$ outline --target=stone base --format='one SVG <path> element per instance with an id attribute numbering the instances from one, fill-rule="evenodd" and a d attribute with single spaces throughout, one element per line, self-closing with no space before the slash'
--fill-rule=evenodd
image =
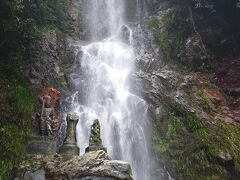
<path id="1" fill-rule="evenodd" d="M 80 151 L 78 146 L 75 144 L 69 144 L 67 143 L 63 145 L 60 149 L 60 154 L 61 154 L 66 157 L 78 156 Z"/>
<path id="2" fill-rule="evenodd" d="M 51 139 L 47 137 L 41 136 L 35 136 L 31 138 L 32 140 L 28 142 L 27 153 L 29 154 L 46 155 L 51 154 L 55 154 L 57 152 L 57 148 L 55 140 Z"/>
<path id="3" fill-rule="evenodd" d="M 47 157 L 47 158 L 43 156 L 40 158 L 36 156 L 28 156 L 21 164 L 21 166 L 16 167 L 13 180 L 18 180 L 62 180 L 67 178 L 77 180 L 133 180 L 131 173 L 131 169 L 130 164 L 126 162 L 120 161 L 111 160 L 111 158 L 108 154 L 101 150 L 97 151 L 93 151 L 85 154 L 80 158 L 78 156 L 74 156 L 68 161 L 64 161 L 65 156 L 51 156 Z"/>
<path id="4" fill-rule="evenodd" d="M 90 146 L 85 149 L 85 153 L 92 151 L 96 151 L 101 150 L 105 151 L 107 154 L 107 149 L 105 147 L 101 146 Z"/>
<path id="5" fill-rule="evenodd" d="M 80 177 L 82 178 L 78 180 L 117 180 L 117 178 L 113 177 L 109 177 L 95 176 L 88 176 L 84 177 Z"/>

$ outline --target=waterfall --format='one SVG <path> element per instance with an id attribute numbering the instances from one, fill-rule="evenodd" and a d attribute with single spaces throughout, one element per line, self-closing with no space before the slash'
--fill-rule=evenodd
<path id="1" fill-rule="evenodd" d="M 132 78 L 135 71 L 135 55 L 134 48 L 132 44 L 133 40 L 133 33 L 127 22 L 124 18 L 125 8 L 126 1 L 120 0 L 86 0 L 84 3 L 84 18 L 88 35 L 88 43 L 85 45 L 77 42 L 74 44 L 76 57 L 76 62 L 70 76 L 70 80 L 75 91 L 72 96 L 72 110 L 78 113 L 80 120 L 77 126 L 77 135 L 78 143 L 82 155 L 88 145 L 89 134 L 91 125 L 95 119 L 99 119 L 102 129 L 101 134 L 103 141 L 103 145 L 107 148 L 109 153 L 114 159 L 125 160 L 131 164 L 135 180 L 150 180 L 154 179 L 151 175 L 150 171 L 151 167 L 151 157 L 149 151 L 149 142 L 147 133 L 149 124 L 147 117 L 147 105 L 144 100 L 131 90 Z"/>

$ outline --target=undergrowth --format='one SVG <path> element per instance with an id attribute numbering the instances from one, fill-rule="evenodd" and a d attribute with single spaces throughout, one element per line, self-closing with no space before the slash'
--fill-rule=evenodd
<path id="1" fill-rule="evenodd" d="M 179 178 L 176 179 L 210 179 L 208 180 L 217 179 L 231 179 L 239 174 L 240 170 L 240 151 L 239 147 L 240 141 L 238 137 L 240 130 L 237 126 L 230 125 L 219 119 L 213 119 L 212 125 L 208 124 L 195 113 L 191 113 L 175 106 L 173 107 L 167 103 L 167 112 L 165 122 L 165 126 L 160 126 L 162 125 L 155 122 L 152 128 L 152 136 L 154 143 L 154 148 L 163 164 L 165 164 L 171 173 Z M 229 153 L 233 156 L 233 160 L 229 162 L 225 162 L 219 158 L 219 152 Z"/>
<path id="2" fill-rule="evenodd" d="M 0 89 L 1 96 L 0 94 L 0 98 L 1 104 L 5 107 L 1 107 L 0 135 L 1 146 L 0 151 L 0 179 L 8 179 L 12 176 L 11 171 L 15 165 L 17 165 L 23 156 L 26 150 L 27 138 L 30 133 L 31 125 L 32 125 L 31 120 L 32 115 L 35 103 L 32 96 L 31 90 L 26 81 L 17 77 L 18 81 L 14 84 L 7 80 L 3 78 L 0 82 L 1 86 L 5 86 Z"/>

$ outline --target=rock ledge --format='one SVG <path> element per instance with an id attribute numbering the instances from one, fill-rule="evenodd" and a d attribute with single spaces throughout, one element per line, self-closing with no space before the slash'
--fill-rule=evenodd
<path id="1" fill-rule="evenodd" d="M 93 180 L 99 180 L 103 179 L 112 180 L 132 180 L 131 169 L 130 164 L 122 161 L 112 160 L 111 158 L 106 152 L 102 150 L 93 151 L 86 153 L 82 156 L 73 156 L 70 160 L 64 161 L 63 157 L 59 155 L 51 156 L 42 156 L 38 155 L 34 156 L 30 156 L 24 160 L 16 172 L 15 179 L 13 180 L 43 180 L 47 179 L 56 180 L 72 179 L 77 180 L 86 180 L 84 179 Z"/>

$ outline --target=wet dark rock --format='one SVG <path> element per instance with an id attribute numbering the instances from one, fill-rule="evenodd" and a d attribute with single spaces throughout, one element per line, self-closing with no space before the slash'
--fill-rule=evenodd
<path id="1" fill-rule="evenodd" d="M 68 38 L 68 35 L 62 32 L 54 30 L 47 30 L 43 31 L 38 41 L 32 42 L 28 49 L 30 56 L 30 62 L 29 69 L 26 73 L 26 76 L 29 81 L 34 89 L 38 91 L 45 87 L 50 86 L 50 85 L 56 88 L 61 89 L 59 88 L 66 89 L 65 80 L 65 75 L 69 70 L 71 66 L 73 61 L 74 61 L 73 52 L 69 45 L 70 41 Z"/>
<path id="2" fill-rule="evenodd" d="M 193 35 L 187 39 L 185 47 L 186 51 L 186 61 L 187 59 L 188 63 L 195 64 L 199 66 L 203 65 L 202 62 L 203 64 L 205 59 L 205 62 L 207 58 L 203 50 L 203 48 L 201 42 L 201 41 L 197 35 Z"/>
<path id="3" fill-rule="evenodd" d="M 227 151 L 221 151 L 223 150 L 219 151 L 218 156 L 219 157 L 221 161 L 226 162 L 232 161 L 233 160 L 233 156 L 229 151 L 225 152 Z"/>
<path id="4" fill-rule="evenodd" d="M 234 97 L 240 97 L 240 88 L 233 88 L 229 90 L 229 94 Z"/>

